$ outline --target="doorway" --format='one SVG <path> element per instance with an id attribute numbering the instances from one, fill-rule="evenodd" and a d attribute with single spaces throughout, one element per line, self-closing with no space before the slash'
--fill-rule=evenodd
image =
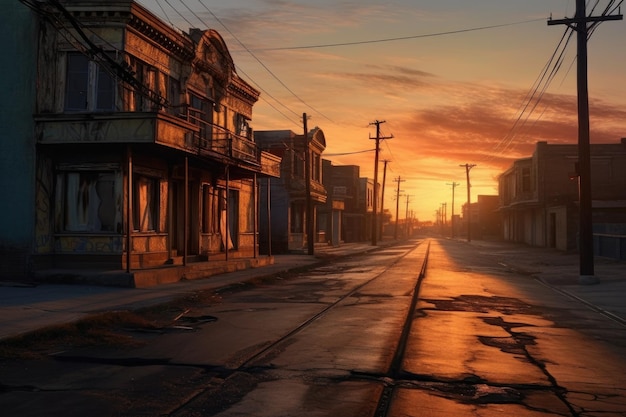
<path id="1" fill-rule="evenodd" d="M 185 204 L 184 181 L 174 181 L 172 184 L 171 201 L 172 213 L 171 217 L 172 227 L 172 252 L 180 256 L 184 256 L 185 228 L 185 219 L 183 214 L 185 211 Z M 189 182 L 188 199 L 188 216 L 187 221 L 188 225 L 187 242 L 187 255 L 199 255 L 199 213 L 197 208 L 199 207 L 199 193 L 193 191 L 199 189 L 199 185 L 194 182 Z"/>

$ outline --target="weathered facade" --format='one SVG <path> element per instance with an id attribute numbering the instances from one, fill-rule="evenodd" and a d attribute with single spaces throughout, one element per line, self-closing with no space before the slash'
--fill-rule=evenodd
<path id="1" fill-rule="evenodd" d="M 270 193 L 271 207 L 268 214 L 268 207 L 261 205 L 261 219 L 268 219 L 261 222 L 261 253 L 269 251 L 276 253 L 300 252 L 306 249 L 308 244 L 307 227 L 307 169 L 309 174 L 309 186 L 314 238 L 314 243 L 326 242 L 325 228 L 321 228 L 317 220 L 318 206 L 326 204 L 327 192 L 322 183 L 322 154 L 326 147 L 325 135 L 321 129 L 315 128 L 308 132 L 307 138 L 289 130 L 255 131 L 255 140 L 261 148 L 281 158 L 280 178 L 272 178 L 267 185 L 264 181 L 261 185 L 261 199 L 266 201 Z M 308 158 L 309 166 L 305 165 Z"/>
<path id="2" fill-rule="evenodd" d="M 500 210 L 502 214 L 504 239 L 536 246 L 553 247 L 562 250 L 572 250 L 577 248 L 578 230 L 578 185 L 576 167 L 578 156 L 578 145 L 550 145 L 546 142 L 538 142 L 532 157 L 515 161 L 512 166 L 499 177 Z M 626 223 L 626 139 L 622 139 L 621 143 L 613 144 L 591 144 L 591 166 L 593 221 L 594 232 L 615 229 Z"/>
<path id="3" fill-rule="evenodd" d="M 87 265 L 93 268 L 133 270 L 241 257 L 256 257 L 258 242 L 258 206 L 257 177 L 279 175 L 279 159 L 260 150 L 254 142 L 251 126 L 252 109 L 260 94 L 237 75 L 232 59 L 221 36 L 214 30 L 191 30 L 189 34 L 177 32 L 134 1 L 84 1 L 33 2 L 38 30 L 36 96 L 34 116 L 35 169 L 33 246 L 30 255 L 30 271 L 54 268 L 73 268 Z"/>

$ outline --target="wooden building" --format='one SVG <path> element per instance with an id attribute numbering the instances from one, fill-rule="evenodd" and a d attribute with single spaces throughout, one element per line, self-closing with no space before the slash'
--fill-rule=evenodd
<path id="1" fill-rule="evenodd" d="M 187 265 L 258 256 L 258 177 L 279 176 L 280 158 L 260 150 L 255 142 L 251 124 L 253 106 L 260 93 L 238 76 L 224 39 L 214 30 L 191 29 L 188 33 L 179 32 L 133 1 L 68 0 L 57 2 L 29 2 L 38 32 L 36 94 L 33 128 L 35 150 L 34 229 L 33 244 L 29 256 L 28 274 L 43 270 L 84 268 L 132 271 L 183 266 L 167 279 L 152 278 L 157 282 L 193 277 Z"/>

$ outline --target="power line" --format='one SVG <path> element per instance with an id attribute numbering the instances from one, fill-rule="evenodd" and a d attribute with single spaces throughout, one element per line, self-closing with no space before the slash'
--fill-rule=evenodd
<path id="1" fill-rule="evenodd" d="M 545 94 L 549 86 L 556 76 L 561 66 L 565 56 L 566 49 L 572 37 L 573 33 L 570 29 L 566 29 L 558 44 L 529 91 L 524 98 L 518 110 L 519 113 L 508 133 L 503 137 L 493 150 L 493 154 L 484 160 L 488 161 L 491 160 L 507 151 L 511 147 L 514 140 L 522 129 L 523 129 Z"/>
<path id="2" fill-rule="evenodd" d="M 184 17 L 184 15 L 179 12 L 176 8 L 174 8 L 168 0 L 164 0 L 166 4 L 168 4 L 172 10 L 178 14 L 181 18 L 182 19 L 189 24 L 190 27 L 193 27 L 193 25 L 188 19 Z"/>
<path id="3" fill-rule="evenodd" d="M 159 0 L 156 0 L 156 3 L 161 10 L 166 19 L 171 26 L 174 26 L 173 22 L 171 20 L 165 10 L 161 4 Z"/>
<path id="4" fill-rule="evenodd" d="M 279 104 L 281 105 L 291 112 L 297 115 L 294 111 L 285 105 L 277 99 L 264 89 L 257 83 L 247 74 L 240 68 L 237 69 L 244 75 L 260 90 L 266 95 L 271 98 Z M 261 95 L 260 98 L 262 100 L 266 103 L 286 119 L 295 125 L 300 126 L 300 122 L 296 122 L 280 110 L 269 101 Z"/>
<path id="5" fill-rule="evenodd" d="M 441 36 L 464 33 L 491 29 L 511 26 L 541 21 L 545 21 L 545 19 L 531 19 L 523 21 L 501 24 L 478 27 L 426 34 L 390 38 L 378 39 L 359 41 L 339 43 L 297 46 L 270 48 L 264 48 L 258 50 L 265 51 L 290 50 L 309 49 L 335 47 L 360 45 L 377 43 L 392 42 L 406 40 Z"/>
<path id="6" fill-rule="evenodd" d="M 326 157 L 343 156 L 359 154 L 372 152 L 376 150 L 374 149 L 367 149 L 369 150 L 353 151 L 355 152 L 338 153 L 330 154 L 324 153 L 325 158 Z"/>
<path id="7" fill-rule="evenodd" d="M 73 33 L 61 22 L 59 17 L 54 16 L 52 11 L 43 9 L 44 2 L 38 2 L 36 4 L 29 2 L 25 2 L 26 6 L 33 7 L 47 18 L 59 33 L 63 37 L 68 40 L 78 51 L 97 63 L 100 67 L 111 75 L 118 78 L 131 89 L 137 93 L 145 97 L 159 108 L 165 107 L 169 106 L 168 100 L 157 91 L 146 85 L 139 79 L 135 75 L 125 62 L 119 63 L 89 37 L 85 31 L 85 26 L 78 20 L 63 6 L 59 0 L 48 0 L 48 2 L 71 26 L 75 30 L 76 34 Z M 116 55 L 122 51 L 115 49 Z"/>
<path id="8" fill-rule="evenodd" d="M 254 79 L 247 74 L 239 67 L 236 69 L 243 74 L 260 90 L 266 95 L 292 113 L 299 118 L 299 114 L 294 111 L 285 105 L 260 86 Z M 281 115 L 292 123 L 299 126 L 299 122 L 296 122 L 263 97 L 264 96 L 260 96 L 261 100 L 265 101 L 268 105 Z M 179 0 L 182 5 L 203 25 L 208 28 L 210 25 L 206 22 L 186 4 L 183 0 Z M 182 18 L 191 26 L 194 24 L 188 20 L 176 9 L 172 5 L 168 0 L 165 0 L 168 5 Z M 220 20 L 214 15 L 213 15 L 218 21 Z M 212 14 L 208 8 L 206 9 Z M 228 31 L 228 28 L 225 29 Z"/>
<path id="9" fill-rule="evenodd" d="M 531 116 L 538 107 L 548 88 L 555 78 L 561 67 L 565 58 L 565 52 L 573 36 L 574 32 L 571 27 L 567 27 L 557 47 L 535 83 L 525 98 L 520 113 L 509 132 L 494 149 L 497 153 L 486 159 L 490 160 L 502 154 L 511 148 L 514 139 L 520 134 L 519 132 L 525 127 Z M 616 5 L 616 0 L 610 0 L 601 15 L 603 17 L 613 13 L 621 6 L 624 0 L 620 0 Z M 598 26 L 605 20 L 600 20 L 592 23 L 589 27 L 588 40 Z M 542 118 L 547 108 L 547 106 L 529 128 L 529 129 L 535 126 L 538 121 Z M 600 0 L 596 0 L 590 14 L 597 8 Z M 573 65 L 574 60 L 568 68 L 566 75 L 569 74 Z M 566 39 L 565 45 L 562 43 Z"/>
<path id="10" fill-rule="evenodd" d="M 201 0 L 197 0 L 206 10 L 239 44 L 243 48 L 281 85 L 291 94 L 303 104 L 311 109 L 332 123 L 336 123 L 323 113 L 316 109 L 306 102 L 290 88 L 262 61 L 244 44 L 239 39 L 206 5 Z M 202 22 L 202 20 L 185 4 L 183 0 L 179 1 L 195 16 Z M 203 24 L 207 24 L 203 22 Z"/>

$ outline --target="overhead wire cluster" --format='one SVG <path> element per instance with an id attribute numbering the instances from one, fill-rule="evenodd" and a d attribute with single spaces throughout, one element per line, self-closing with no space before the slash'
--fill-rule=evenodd
<path id="1" fill-rule="evenodd" d="M 308 103 L 295 92 L 271 69 L 231 31 L 229 27 L 201 0 L 196 1 L 221 26 L 254 60 L 258 62 L 267 73 L 295 98 L 305 106 L 309 108 L 322 117 L 332 122 L 330 118 L 318 110 Z M 296 112 L 289 106 L 284 103 L 266 90 L 239 66 L 236 66 L 238 72 L 240 72 L 257 88 L 265 95 L 260 97 L 263 100 L 278 113 L 293 124 L 300 127 L 302 124 L 300 120 L 300 114 Z M 200 24 L 207 28 L 212 26 L 184 0 L 177 0 Z M 191 27 L 195 25 L 176 7 L 168 0 L 163 0 L 169 7 L 175 13 Z M 165 16 L 169 23 L 173 25 L 163 6 L 159 0 L 155 0 L 161 11 Z M 264 96 L 269 97 L 272 101 L 267 100 Z M 291 116 L 285 113 L 291 113 Z M 297 117 L 294 120 L 293 116 Z"/>
<path id="2" fill-rule="evenodd" d="M 261 51 L 312 49 L 342 47 L 369 44 L 403 41 L 422 38 L 445 36 L 463 33 L 493 29 L 539 21 L 544 19 L 532 19 L 522 21 L 460 29 L 451 31 L 421 34 L 400 37 L 365 40 L 361 41 L 324 44 L 299 45 L 273 48 L 257 49 Z M 249 49 L 206 4 L 206 0 L 196 0 L 205 11 L 209 13 L 214 20 L 219 23 L 230 36 L 256 61 L 261 65 L 263 69 L 297 100 L 310 109 L 316 114 L 329 121 L 334 123 L 332 119 L 315 108 L 297 94 L 272 70 L 255 54 L 256 50 Z M 243 74 L 250 82 L 267 96 L 271 101 L 267 99 L 262 95 L 261 99 L 286 119 L 296 125 L 301 126 L 300 120 L 296 121 L 290 116 L 301 116 L 287 105 L 266 90 L 247 73 L 237 66 L 237 70 Z M 169 0 L 162 0 L 170 9 L 189 25 L 194 26 L 180 9 L 180 5 L 201 24 L 207 27 L 211 26 L 188 4 L 188 0 L 177 0 L 178 7 Z M 154 0 L 169 23 L 173 25 L 172 21 L 162 4 L 160 0 Z"/>
<path id="3" fill-rule="evenodd" d="M 112 76 L 120 79 L 125 87 L 132 90 L 151 101 L 157 108 L 169 107 L 169 103 L 159 92 L 152 89 L 137 78 L 135 74 L 122 57 L 123 53 L 85 26 L 70 13 L 59 0 L 36 1 L 32 0 L 19 0 L 24 4 L 49 22 L 61 36 L 81 53 L 98 64 L 100 68 Z M 96 37 L 99 43 L 110 45 L 110 50 L 106 51 L 95 42 Z M 61 16 L 69 23 L 73 30 L 69 30 L 61 20 Z"/>
<path id="4" fill-rule="evenodd" d="M 536 113 L 540 104 L 548 89 L 562 68 L 565 59 L 568 46 L 575 32 L 573 28 L 567 26 L 558 44 L 529 91 L 524 98 L 516 114 L 518 113 L 511 128 L 494 148 L 492 154 L 482 160 L 487 162 L 503 155 L 513 147 L 516 142 L 520 142 L 529 135 L 535 125 L 541 120 L 548 108 L 546 105 L 532 121 L 531 119 Z M 601 14 L 602 17 L 608 16 L 620 8 L 623 1 L 610 0 Z M 595 30 L 602 21 L 595 21 L 588 27 L 588 40 Z M 567 69 L 563 79 L 567 78 L 576 59 L 575 56 Z M 592 15 L 599 5 L 600 0 L 595 1 L 588 15 Z"/>

